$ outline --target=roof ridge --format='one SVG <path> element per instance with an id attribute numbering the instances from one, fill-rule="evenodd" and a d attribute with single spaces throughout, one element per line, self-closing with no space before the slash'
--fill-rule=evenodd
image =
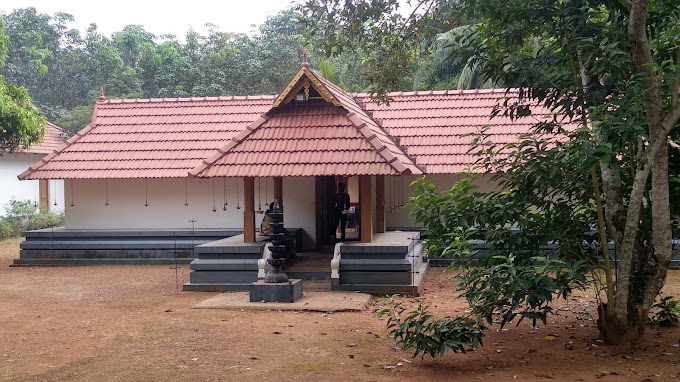
<path id="1" fill-rule="evenodd" d="M 47 120 L 46 125 L 50 125 L 53 128 L 59 131 L 59 132 L 63 132 L 63 129 L 59 126 L 48 121 Z"/>
<path id="2" fill-rule="evenodd" d="M 233 95 L 231 96 L 220 96 L 190 97 L 175 97 L 153 98 L 142 98 L 120 99 L 114 99 L 98 100 L 96 104 L 121 104 L 148 103 L 153 102 L 157 103 L 172 102 L 196 102 L 213 101 L 211 102 L 220 101 L 243 100 L 268 100 L 275 99 L 277 95 L 245 95 L 243 96 Z"/>
<path id="3" fill-rule="evenodd" d="M 438 95 L 454 95 L 475 93 L 480 94 L 492 94 L 512 92 L 516 92 L 518 88 L 495 88 L 481 89 L 462 89 L 434 90 L 412 91 L 401 91 L 389 92 L 384 95 L 389 96 L 410 96 L 417 95 L 415 96 Z M 355 97 L 367 98 L 372 96 L 374 94 L 363 92 L 355 92 L 350 94 Z"/>
<path id="4" fill-rule="evenodd" d="M 63 129 L 60 127 L 46 120 L 44 127 L 43 136 L 39 142 L 34 142 L 26 148 L 17 148 L 16 153 L 39 154 L 45 155 L 51 153 L 56 148 L 65 142 Z M 52 142 L 56 142 L 57 147 L 54 147 L 54 144 L 49 144 Z M 57 141 L 63 141 L 60 143 Z"/>
<path id="5" fill-rule="evenodd" d="M 204 160 L 197 166 L 188 172 L 188 177 L 197 177 L 200 172 L 202 172 L 213 165 L 221 158 L 245 140 L 250 135 L 268 121 L 271 117 L 264 113 L 256 120 L 249 125 L 235 136 L 226 144 L 220 148 L 212 155 Z"/>
<path id="6" fill-rule="evenodd" d="M 329 91 L 338 93 L 333 95 L 342 105 L 346 110 L 348 108 L 345 102 L 350 101 L 356 107 L 357 111 L 364 115 L 367 120 L 372 123 L 379 133 L 388 141 L 393 144 L 398 151 L 397 154 L 403 155 L 411 163 L 402 163 L 377 134 L 373 131 L 371 136 L 364 132 L 362 126 L 369 126 L 366 122 L 361 119 L 355 111 L 350 111 L 347 117 L 355 126 L 359 132 L 387 162 L 391 166 L 401 174 L 407 171 L 412 172 L 423 172 L 415 165 L 415 161 L 389 136 L 385 130 L 359 103 L 352 95 L 346 92 L 339 87 L 312 70 L 313 75 L 317 76 L 317 80 L 329 89 Z M 379 139 L 380 145 L 373 142 L 375 137 Z M 395 166 L 394 161 L 398 161 L 399 166 Z M 383 153 L 389 151 L 389 155 Z M 413 169 L 408 167 L 413 165 Z"/>
<path id="7" fill-rule="evenodd" d="M 350 120 L 357 130 L 364 138 L 389 165 L 400 174 L 409 173 L 415 173 L 408 165 L 412 166 L 417 170 L 416 174 L 422 171 L 415 166 L 415 162 L 398 146 L 376 122 L 370 119 L 380 130 L 384 135 L 393 145 L 399 149 L 400 153 L 406 157 L 411 163 L 404 164 L 379 137 L 375 132 L 371 131 L 368 123 L 362 119 L 354 112 L 347 113 L 347 118 Z M 369 129 L 368 133 L 363 129 Z M 375 142 L 376 138 L 380 142 Z"/>

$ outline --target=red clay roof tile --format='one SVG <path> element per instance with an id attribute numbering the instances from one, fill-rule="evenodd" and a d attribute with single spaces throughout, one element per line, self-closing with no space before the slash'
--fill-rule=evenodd
<path id="1" fill-rule="evenodd" d="M 382 129 L 349 95 L 304 66 L 277 98 L 272 109 L 266 115 L 270 118 L 264 123 L 254 123 L 246 134 L 239 134 L 239 144 L 229 144 L 220 150 L 220 155 L 209 158 L 190 172 L 190 176 L 203 177 L 248 176 L 274 176 L 281 171 L 278 166 L 285 163 L 288 175 L 301 176 L 312 171 L 313 175 L 353 175 L 352 170 L 365 171 L 357 174 L 379 174 L 383 175 L 422 174 L 421 170 L 412 161 L 387 135 Z M 323 96 L 323 101 L 310 100 L 302 104 L 290 103 L 292 93 L 300 90 L 303 86 L 313 87 L 315 91 Z M 301 153 L 313 152 L 302 161 Z M 244 167 L 255 162 L 259 167 Z M 311 170 L 309 165 L 317 165 Z M 387 166 L 376 166 L 381 163 Z"/>
<path id="2" fill-rule="evenodd" d="M 546 109 L 532 107 L 533 117 L 514 121 L 502 115 L 490 117 L 492 109 L 507 97 L 515 97 L 514 90 L 437 91 L 392 93 L 389 105 L 375 103 L 368 94 L 348 94 L 308 69 L 302 75 L 313 76 L 313 86 L 320 86 L 337 105 L 320 101 L 282 105 L 269 112 L 280 96 L 219 97 L 175 99 L 110 100 L 97 102 L 92 124 L 67 141 L 21 175 L 21 179 L 77 179 L 186 177 L 190 171 L 197 176 L 286 176 L 395 174 L 408 171 L 434 174 L 458 173 L 466 170 L 478 160 L 470 151 L 475 134 L 490 126 L 484 133 L 489 141 L 500 143 L 516 142 L 520 134 L 527 133 L 532 125 L 546 116 Z"/>
<path id="3" fill-rule="evenodd" d="M 186 177 L 189 171 L 214 152 L 270 108 L 274 97 L 268 96 L 248 100 L 226 97 L 207 99 L 135 100 L 116 100 L 98 101 L 95 106 L 94 123 L 70 139 L 64 147 L 60 147 L 48 162 L 41 161 L 19 177 L 23 179 L 76 179 L 162 177 Z"/>
<path id="4" fill-rule="evenodd" d="M 43 139 L 40 143 L 32 144 L 29 148 L 16 150 L 19 152 L 37 154 L 48 154 L 53 152 L 54 150 L 63 145 L 66 140 L 66 136 L 60 127 L 48 122 L 46 122 Z"/>
<path id="5" fill-rule="evenodd" d="M 397 170 L 381 156 L 347 117 L 342 108 L 324 103 L 313 105 L 287 104 L 270 112 L 268 120 L 256 128 L 239 144 L 223 149 L 224 154 L 208 159 L 206 164 L 191 172 L 196 176 L 203 177 L 221 177 L 254 176 L 253 170 L 259 176 L 288 176 L 378 174 L 399 174 Z M 305 125 L 307 115 L 311 115 L 310 120 L 318 122 Z"/>

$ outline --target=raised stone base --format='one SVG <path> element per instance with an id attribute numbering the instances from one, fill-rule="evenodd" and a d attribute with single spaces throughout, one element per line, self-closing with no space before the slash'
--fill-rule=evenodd
<path id="1" fill-rule="evenodd" d="M 303 284 L 301 279 L 293 279 L 286 283 L 267 283 L 261 280 L 256 281 L 250 285 L 250 302 L 287 302 L 292 303 L 302 297 L 303 291 Z"/>

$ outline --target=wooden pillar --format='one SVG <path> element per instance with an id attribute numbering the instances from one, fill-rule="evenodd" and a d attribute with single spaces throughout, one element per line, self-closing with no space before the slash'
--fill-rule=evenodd
<path id="1" fill-rule="evenodd" d="M 244 187 L 244 243 L 255 243 L 255 224 L 254 201 L 254 178 L 250 177 L 243 177 Z"/>
<path id="2" fill-rule="evenodd" d="M 365 243 L 372 243 L 373 233 L 372 205 L 371 184 L 371 175 L 363 175 L 359 177 L 359 188 L 360 218 L 360 229 L 361 241 Z"/>
<path id="3" fill-rule="evenodd" d="M 385 201 L 385 176 L 381 175 L 377 175 L 376 178 L 376 233 L 385 233 L 386 231 Z"/>
<path id="4" fill-rule="evenodd" d="M 323 238 L 326 234 L 324 225 L 323 220 L 323 213 L 322 181 L 320 177 L 316 176 L 315 179 L 315 222 L 316 230 L 315 241 L 317 250 L 327 238 Z"/>
<path id="5" fill-rule="evenodd" d="M 273 178 L 274 188 L 274 200 L 277 200 L 282 211 L 283 213 L 283 193 L 282 182 L 283 178 L 281 177 L 275 177 Z"/>
<path id="6" fill-rule="evenodd" d="M 47 211 L 49 208 L 49 185 L 48 180 L 39 180 L 39 201 L 40 209 L 43 210 Z"/>

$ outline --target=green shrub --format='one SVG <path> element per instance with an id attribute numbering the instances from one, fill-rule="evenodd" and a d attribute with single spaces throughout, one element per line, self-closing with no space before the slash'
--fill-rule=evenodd
<path id="1" fill-rule="evenodd" d="M 3 240 L 8 239 L 14 236 L 14 232 L 13 227 L 11 223 L 4 219 L 0 220 L 0 240 Z"/>
<path id="2" fill-rule="evenodd" d="M 41 211 L 40 213 L 29 216 L 28 220 L 22 232 L 52 227 L 55 226 L 60 226 L 64 225 L 65 219 L 64 213 L 54 213 L 47 211 Z"/>
<path id="3" fill-rule="evenodd" d="M 423 301 L 417 300 L 418 304 L 413 310 L 407 311 L 400 302 L 396 301 L 397 296 L 395 295 L 390 298 L 382 300 L 382 305 L 387 307 L 377 312 L 377 317 L 388 316 L 387 328 L 397 345 L 401 346 L 403 350 L 414 350 L 413 359 L 421 354 L 421 359 L 427 355 L 433 358 L 443 355 L 446 351 L 466 353 L 466 349 L 474 349 L 481 345 L 484 336 L 483 331 L 488 330 L 480 322 L 468 317 L 457 317 L 449 319 L 437 319 L 428 310 L 430 306 L 423 303 Z"/>
<path id="4" fill-rule="evenodd" d="M 655 324 L 663 326 L 670 326 L 678 324 L 680 321 L 680 307 L 678 307 L 678 301 L 674 300 L 672 296 L 665 296 L 658 302 L 653 305 L 653 316 L 649 320 L 649 322 Z"/>
<path id="5" fill-rule="evenodd" d="M 16 200 L 13 196 L 8 203 L 4 205 L 5 210 L 7 218 L 14 218 L 28 216 L 36 214 L 38 211 L 37 207 L 33 201 L 27 200 Z"/>
<path id="6" fill-rule="evenodd" d="M 4 206 L 7 217 L 0 219 L 0 238 L 4 239 L 21 236 L 26 231 L 46 228 L 64 225 L 65 219 L 64 213 L 53 213 L 46 210 L 42 210 L 38 211 L 34 203 L 28 200 L 20 201 L 13 198 Z"/>

